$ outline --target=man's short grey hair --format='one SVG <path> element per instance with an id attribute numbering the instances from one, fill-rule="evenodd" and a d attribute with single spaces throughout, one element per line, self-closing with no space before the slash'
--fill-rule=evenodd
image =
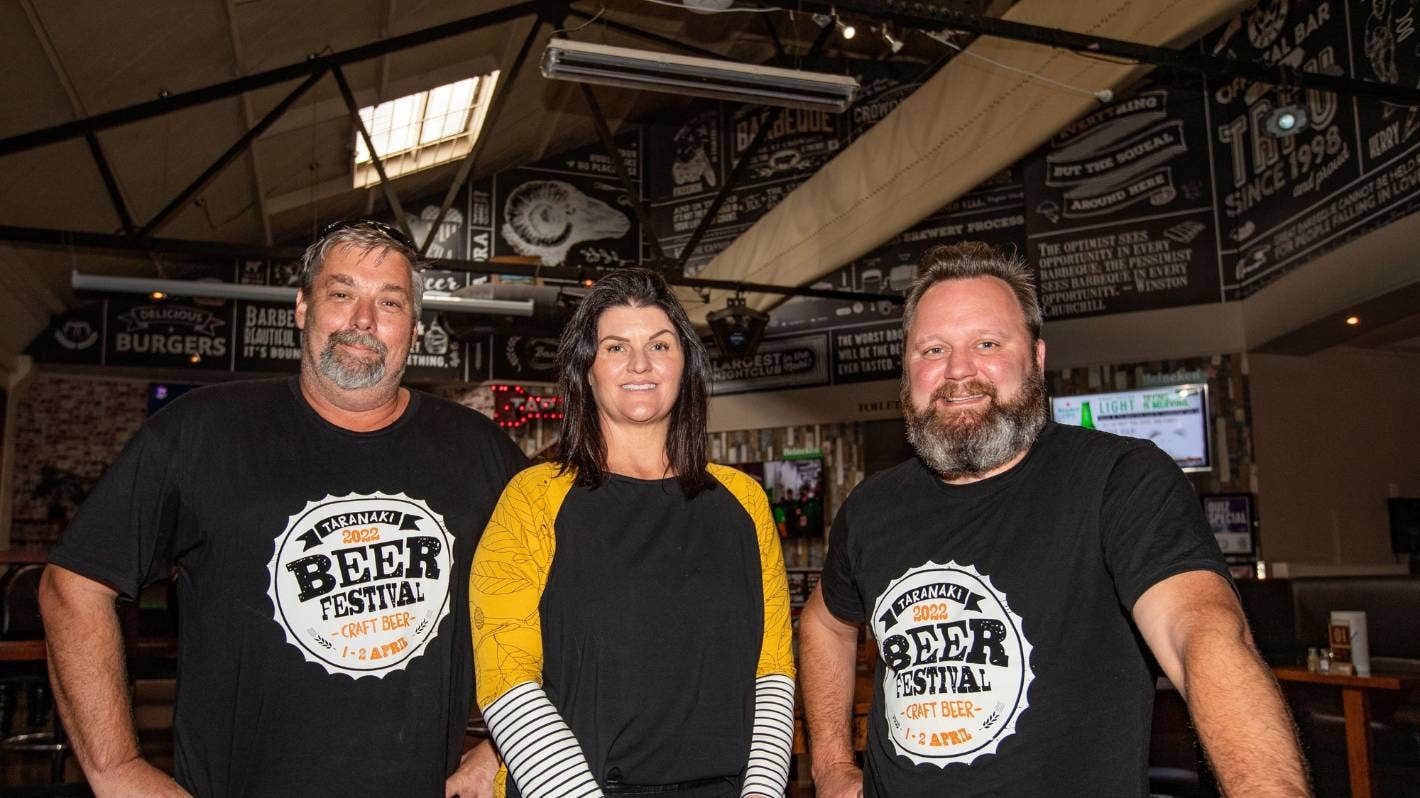
<path id="1" fill-rule="evenodd" d="M 300 288 L 304 296 L 310 297 L 316 278 L 322 269 L 329 254 L 340 246 L 353 246 L 360 256 L 375 251 L 385 254 L 393 252 L 403 256 L 409 264 L 410 274 L 410 291 L 413 321 L 417 323 L 421 317 L 424 283 L 422 273 L 423 264 L 416 249 L 400 237 L 391 234 L 388 227 L 382 223 L 359 221 L 343 225 L 328 233 L 308 246 L 303 255 L 300 273 Z"/>
<path id="2" fill-rule="evenodd" d="M 1006 255 L 990 245 L 980 242 L 962 242 L 955 244 L 938 246 L 926 251 L 919 262 L 917 276 L 907 297 L 904 309 L 904 332 L 911 329 L 917 308 L 923 295 L 933 286 L 943 281 L 981 277 L 994 277 L 1006 283 L 1016 297 L 1022 311 L 1032 342 L 1039 340 L 1043 321 L 1043 315 L 1037 294 L 1034 277 L 1030 269 L 1020 258 Z"/>

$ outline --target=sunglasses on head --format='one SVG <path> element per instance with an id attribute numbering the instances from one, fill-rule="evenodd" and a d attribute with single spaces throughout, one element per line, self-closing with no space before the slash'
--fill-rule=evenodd
<path id="1" fill-rule="evenodd" d="M 372 230 L 389 238 L 404 247 L 417 252 L 418 248 L 408 235 L 399 228 L 380 221 L 365 219 L 356 219 L 352 220 L 342 220 L 331 223 L 321 230 L 319 239 L 323 240 L 338 232 L 354 229 L 359 230 Z"/>

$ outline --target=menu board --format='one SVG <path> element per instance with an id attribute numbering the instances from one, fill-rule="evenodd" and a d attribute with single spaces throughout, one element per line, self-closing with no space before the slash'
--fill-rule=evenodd
<path id="1" fill-rule="evenodd" d="M 1184 471 L 1205 471 L 1211 468 L 1206 383 L 1190 383 L 1126 391 L 1055 397 L 1051 399 L 1053 419 L 1058 423 L 1098 429 L 1120 435 L 1150 440 L 1169 455 Z"/>

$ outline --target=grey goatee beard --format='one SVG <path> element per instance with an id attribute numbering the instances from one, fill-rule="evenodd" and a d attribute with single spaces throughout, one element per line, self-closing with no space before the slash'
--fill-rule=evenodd
<path id="1" fill-rule="evenodd" d="M 386 374 L 385 358 L 388 351 L 387 346 L 373 335 L 355 330 L 342 330 L 331 334 L 318 359 L 318 367 L 322 375 L 344 390 L 362 390 L 379 384 Z M 344 355 L 336 350 L 336 346 L 342 344 L 366 347 L 376 352 L 380 356 L 375 361 L 369 361 Z"/>
<path id="2" fill-rule="evenodd" d="M 998 401 L 994 385 L 980 380 L 944 384 L 935 390 L 927 407 L 921 410 L 912 404 L 909 385 L 905 380 L 901 394 L 908 440 L 920 458 L 943 479 L 978 477 L 1002 465 L 1031 446 L 1043 427 L 1046 419 L 1044 379 L 1041 370 L 1033 365 L 1016 398 L 1006 402 Z M 937 402 L 946 398 L 978 393 L 989 395 L 991 400 L 987 409 L 979 413 L 963 413 L 948 415 L 942 412 Z"/>

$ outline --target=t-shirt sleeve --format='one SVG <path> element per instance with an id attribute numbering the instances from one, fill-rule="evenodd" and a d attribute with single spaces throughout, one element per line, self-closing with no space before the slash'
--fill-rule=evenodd
<path id="1" fill-rule="evenodd" d="M 790 603 L 786 570 L 778 532 L 769 509 L 767 498 L 758 484 L 746 479 L 753 496 L 749 508 L 755 525 L 760 561 L 764 603 L 763 636 L 756 677 L 778 674 L 793 678 L 795 674 Z"/>
<path id="2" fill-rule="evenodd" d="M 477 704 L 485 709 L 513 686 L 529 681 L 542 685 L 543 654 L 539 607 L 553 558 L 555 510 L 548 507 L 551 468 L 539 467 L 518 474 L 503 491 L 477 547 L 470 575 L 469 593 Z"/>
<path id="3" fill-rule="evenodd" d="M 851 497 L 840 509 L 835 518 L 830 531 L 829 543 L 819 584 L 821 593 L 828 610 L 839 619 L 848 623 L 859 624 L 866 619 L 853 576 L 848 550 L 850 537 L 849 526 Z"/>
<path id="4" fill-rule="evenodd" d="M 1116 461 L 1105 487 L 1101 511 L 1102 546 L 1105 563 L 1113 577 L 1118 599 L 1129 610 L 1144 592 L 1166 578 L 1189 571 L 1212 571 L 1229 579 L 1227 567 L 1204 516 L 1198 498 L 1187 478 L 1167 454 L 1152 444 L 1131 448 Z"/>
<path id="5" fill-rule="evenodd" d="M 173 415 L 179 408 L 171 408 L 161 417 L 152 419 L 139 429 L 94 487 L 52 551 L 49 562 L 108 585 L 124 597 L 135 598 L 143 586 L 167 575 L 174 558 L 173 550 L 179 503 L 177 478 L 181 471 L 173 442 L 177 430 Z"/>

